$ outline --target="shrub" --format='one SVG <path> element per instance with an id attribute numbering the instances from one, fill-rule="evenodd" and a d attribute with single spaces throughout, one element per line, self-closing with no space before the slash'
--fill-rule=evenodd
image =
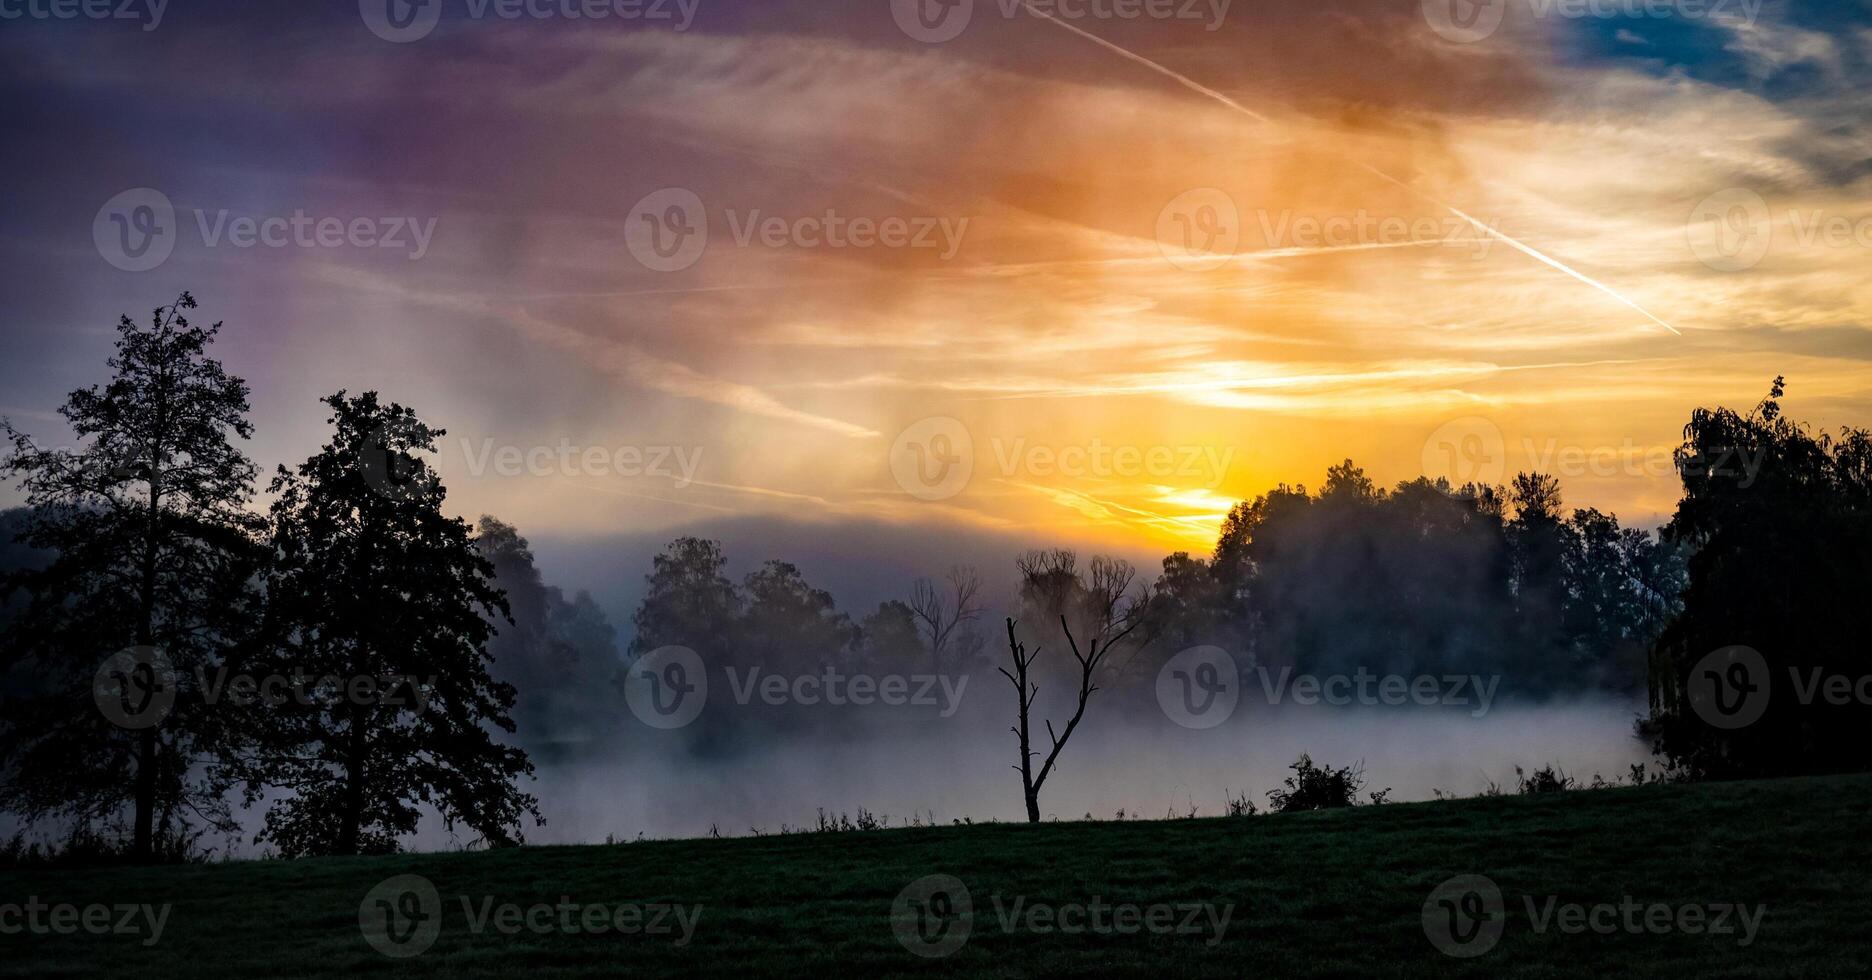
<path id="1" fill-rule="evenodd" d="M 1518 792 L 1523 795 L 1527 795 L 1556 792 L 1562 792 L 1578 788 L 1578 781 L 1557 767 L 1551 765 L 1535 771 L 1532 775 L 1525 773 L 1518 765 L 1516 768 Z"/>
<path id="2" fill-rule="evenodd" d="M 1283 788 L 1268 792 L 1271 811 L 1281 813 L 1355 806 L 1360 804 L 1358 795 L 1365 782 L 1362 762 L 1353 766 L 1338 768 L 1317 765 L 1304 752 L 1290 768 L 1295 774 L 1285 779 Z M 1368 803 L 1372 805 L 1386 803 L 1390 788 L 1369 793 Z"/>

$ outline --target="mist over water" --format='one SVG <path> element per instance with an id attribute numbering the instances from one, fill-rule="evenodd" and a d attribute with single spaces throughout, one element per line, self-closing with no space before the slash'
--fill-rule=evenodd
<path id="1" fill-rule="evenodd" d="M 1368 791 L 1390 787 L 1392 802 L 1431 799 L 1435 789 L 1466 796 L 1482 792 L 1491 780 L 1512 793 L 1516 766 L 1531 770 L 1553 763 L 1585 782 L 1595 773 L 1621 780 L 1631 764 L 1650 761 L 1647 748 L 1630 734 L 1643 700 L 1596 697 L 1531 705 L 1498 705 L 1478 719 L 1462 708 L 1378 708 L 1248 704 L 1224 725 L 1205 731 L 1187 730 L 1163 718 L 1121 717 L 1111 705 L 1093 704 L 1041 793 L 1043 819 L 1111 819 L 1121 810 L 1130 818 L 1222 814 L 1227 792 L 1244 793 L 1261 808 L 1302 751 L 1333 766 L 1364 762 Z M 633 725 L 629 737 L 577 761 L 539 762 L 538 781 L 526 787 L 539 796 L 548 825 L 527 831 L 530 843 L 591 843 L 614 839 L 704 837 L 714 827 L 733 837 L 813 824 L 819 808 L 853 813 L 861 806 L 900 825 L 911 814 L 940 821 L 1024 820 L 1012 722 L 1012 692 L 976 677 L 970 687 L 975 708 L 944 721 L 842 732 L 834 721 L 818 733 L 750 744 L 718 759 L 689 755 L 678 738 Z M 441 828 L 427 828 L 410 844 L 421 851 L 451 846 Z"/>
<path id="2" fill-rule="evenodd" d="M 964 563 L 982 567 L 990 606 L 976 625 L 990 635 L 983 662 L 954 681 L 967 681 L 951 717 L 941 706 L 739 705 L 720 670 L 710 676 L 709 711 L 688 728 L 666 731 L 643 724 L 616 696 L 614 732 L 583 743 L 552 742 L 553 732 L 527 729 L 499 738 L 527 750 L 537 772 L 519 788 L 538 797 L 545 826 L 521 825 L 529 845 L 765 834 L 814 826 L 822 807 L 831 817 L 864 809 L 900 827 L 907 821 L 1024 821 L 1012 689 L 994 669 L 1007 654 L 996 632 L 1017 591 L 1010 559 L 1024 543 L 996 535 L 950 535 L 935 552 L 916 550 L 921 530 L 806 528 L 758 521 L 708 529 L 731 542 L 735 564 L 751 570 L 764 555 L 796 557 L 855 614 L 907 593 L 910 581 L 933 564 Z M 1244 670 L 1239 704 L 1224 723 L 1204 731 L 1181 727 L 1165 715 L 1152 696 L 1152 664 L 1142 662 L 1111 689 L 1098 691 L 1040 794 L 1043 820 L 1067 820 L 1222 815 L 1230 797 L 1245 797 L 1263 810 L 1302 752 L 1323 766 L 1364 766 L 1366 794 L 1388 788 L 1392 803 L 1480 794 L 1493 784 L 1513 793 L 1517 766 L 1530 771 L 1553 764 L 1585 784 L 1596 774 L 1620 782 L 1634 763 L 1656 764 L 1647 745 L 1633 736 L 1633 722 L 1647 711 L 1643 694 L 1599 692 L 1528 697 L 1540 684 L 1520 675 L 1499 676 L 1486 711 L 1469 704 L 1387 706 L 1269 703 L 1266 674 Z M 648 562 L 668 532 L 630 540 L 550 541 L 546 580 L 590 590 L 619 628 L 615 650 L 623 652 Z M 1046 719 L 1060 726 L 1071 713 L 1072 663 L 1054 639 L 1034 677 L 1042 689 L 1031 724 L 1037 770 L 1047 748 Z M 257 857 L 271 850 L 252 841 L 277 793 L 267 793 L 253 809 L 236 812 L 240 836 L 203 838 L 217 856 Z M 429 815 L 400 843 L 408 851 L 446 851 L 471 846 L 475 834 Z M 1415 669 L 1413 662 L 1360 664 L 1351 651 L 1315 666 L 1334 671 Z M 65 831 L 62 821 L 27 828 L 31 837 L 54 838 Z M 1137 555 L 1141 572 L 1155 574 L 1145 555 Z M 5 818 L 0 829 L 10 835 L 21 824 Z"/>
<path id="3" fill-rule="evenodd" d="M 996 632 L 1016 590 L 1011 558 L 1025 542 L 993 534 L 943 536 L 885 526 L 805 528 L 780 522 L 748 521 L 704 530 L 724 542 L 736 566 L 776 553 L 798 562 L 855 614 L 905 593 L 914 577 L 950 563 L 971 564 L 985 571 L 990 608 L 977 625 L 990 635 L 987 666 L 972 670 L 955 715 L 943 719 L 939 707 L 858 708 L 823 705 L 792 710 L 806 731 L 750 715 L 705 752 L 695 743 L 709 716 L 690 729 L 659 732 L 619 709 L 624 722 L 618 736 L 572 748 L 527 745 L 539 777 L 523 787 L 538 796 L 548 825 L 526 830 L 529 843 L 585 843 L 619 839 L 740 835 L 813 825 L 821 808 L 834 815 L 864 808 L 898 826 L 907 819 L 1019 821 L 1025 819 L 1014 735 L 1014 693 L 994 668 L 1007 657 Z M 1169 814 L 1221 815 L 1231 793 L 1263 807 L 1303 751 L 1324 766 L 1364 765 L 1367 791 L 1389 789 L 1392 802 L 1432 799 L 1435 791 L 1470 797 L 1495 784 L 1512 793 L 1517 773 L 1554 764 L 1584 783 L 1595 774 L 1621 781 L 1634 763 L 1654 763 L 1648 747 L 1633 736 L 1633 721 L 1647 711 L 1643 694 L 1596 692 L 1528 698 L 1532 678 L 1506 677 L 1480 717 L 1475 705 L 1396 706 L 1270 703 L 1252 670 L 1244 674 L 1240 704 L 1226 722 L 1205 731 L 1180 727 L 1155 706 L 1148 676 L 1096 694 L 1040 795 L 1043 819 L 1161 818 Z M 591 588 L 623 628 L 642 591 L 643 554 L 654 552 L 664 534 L 628 541 L 548 542 L 539 551 L 549 578 Z M 1057 649 L 1046 654 L 1032 727 L 1037 769 L 1047 747 L 1045 718 L 1060 726 L 1070 713 L 1068 661 Z M 461 843 L 427 825 L 408 846 L 427 850 Z M 730 692 L 720 683 L 710 691 L 711 713 Z M 1131 556 L 1145 575 L 1155 576 L 1154 559 Z M 1319 665 L 1352 673 L 1355 661 Z"/>

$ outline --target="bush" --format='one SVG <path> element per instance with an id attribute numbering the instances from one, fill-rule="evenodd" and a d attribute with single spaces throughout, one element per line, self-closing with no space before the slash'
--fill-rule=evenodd
<path id="1" fill-rule="evenodd" d="M 1358 795 L 1365 782 L 1362 762 L 1349 767 L 1316 766 L 1308 754 L 1303 753 L 1290 767 L 1295 774 L 1284 780 L 1284 788 L 1268 792 L 1271 812 L 1281 813 L 1356 806 L 1360 804 Z M 1384 803 L 1390 790 L 1388 788 L 1370 793 L 1368 803 L 1374 805 Z"/>
<path id="2" fill-rule="evenodd" d="M 1523 795 L 1568 791 L 1579 787 L 1578 781 L 1557 767 L 1551 765 L 1535 771 L 1532 775 L 1525 773 L 1518 765 L 1516 768 L 1518 792 Z"/>

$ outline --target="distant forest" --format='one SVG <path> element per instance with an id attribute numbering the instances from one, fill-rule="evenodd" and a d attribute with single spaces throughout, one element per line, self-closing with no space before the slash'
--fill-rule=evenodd
<path id="1" fill-rule="evenodd" d="M 517 844 L 537 802 L 519 788 L 540 752 L 566 752 L 632 734 L 619 689 L 625 663 L 664 645 L 688 646 L 711 665 L 759 666 L 767 672 L 993 675 L 1022 644 L 1057 643 L 1059 629 L 1114 647 L 1087 677 L 1118 701 L 1145 699 L 1161 664 L 1190 646 L 1218 645 L 1248 665 L 1315 673 L 1491 674 L 1523 698 L 1603 690 L 1648 695 L 1652 714 L 1638 729 L 1683 778 L 1864 769 L 1854 738 L 1866 730 L 1867 703 L 1776 697 L 1758 722 L 1730 731 L 1701 722 L 1691 704 L 1704 657 L 1738 645 L 1760 652 L 1773 675 L 1863 677 L 1872 577 L 1872 439 L 1864 429 L 1817 435 L 1781 414 L 1782 380 L 1751 410 L 1695 409 L 1676 453 L 1684 497 L 1657 536 L 1591 508 L 1567 509 L 1555 477 L 1522 472 L 1502 488 L 1417 479 L 1382 488 L 1350 461 L 1329 468 L 1319 490 L 1284 485 L 1230 510 L 1211 558 L 1171 554 L 1153 578 L 1118 560 L 1057 550 L 1018 555 L 1019 596 L 990 604 L 974 568 L 940 570 L 857 619 L 782 559 L 733 582 L 720 543 L 684 536 L 653 557 L 627 648 L 592 598 L 545 584 L 521 531 L 490 516 L 473 525 L 445 514 L 446 490 L 425 460 L 443 431 L 374 392 L 328 396 L 330 439 L 316 455 L 272 474 L 266 511 L 253 507 L 260 473 L 237 445 L 251 435 L 247 388 L 208 353 L 218 329 L 190 324 L 187 294 L 142 326 L 125 317 L 105 382 L 72 393 L 60 411 L 81 439 L 78 449 L 48 449 L 7 420 L 0 475 L 22 488 L 30 504 L 0 518 L 0 811 L 102 822 L 130 813 L 134 854 L 156 855 L 192 826 L 232 827 L 231 806 L 268 800 L 259 840 L 287 855 L 390 851 L 428 807 L 491 845 Z M 233 673 L 379 678 L 408 698 L 321 695 L 260 712 L 210 698 L 210 678 Z M 116 660 L 125 684 L 148 696 L 157 675 L 175 699 L 159 725 L 127 728 L 93 707 L 101 661 L 128 650 L 154 651 Z M 696 751 L 723 751 L 737 731 L 785 732 L 805 719 L 713 707 L 696 733 Z M 1058 656 L 1034 665 L 1053 690 L 1073 662 Z"/>

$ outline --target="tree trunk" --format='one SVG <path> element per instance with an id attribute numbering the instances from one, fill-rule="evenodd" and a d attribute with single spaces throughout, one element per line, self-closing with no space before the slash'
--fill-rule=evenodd
<path id="1" fill-rule="evenodd" d="M 138 735 L 137 764 L 134 786 L 134 820 L 131 858 L 135 862 L 147 862 L 153 859 L 154 810 L 156 805 L 159 742 L 156 727 L 144 728 Z M 153 477 L 150 484 L 149 526 L 146 532 L 139 586 L 140 618 L 137 641 L 143 647 L 154 647 L 154 622 L 161 484 Z M 169 679 L 152 676 L 152 683 L 169 683 Z"/>
<path id="2" fill-rule="evenodd" d="M 1023 791 L 1027 813 L 1028 822 L 1037 824 L 1040 820 L 1038 798 L 1038 788 L 1035 784 L 1032 775 L 1032 755 L 1028 733 L 1028 713 L 1024 702 L 1019 719 L 1019 736 L 1021 755 L 1020 771 L 1023 784 Z"/>
<path id="3" fill-rule="evenodd" d="M 168 390 L 167 365 L 158 379 L 152 444 L 148 447 L 147 471 L 148 505 L 139 584 L 139 623 L 137 643 L 152 648 L 155 644 L 154 623 L 161 524 L 161 507 L 164 490 L 162 440 L 168 420 L 167 402 Z M 156 730 L 153 726 L 140 732 L 134 789 L 133 862 L 147 862 L 153 859 L 154 812 L 158 788 L 157 767 L 159 744 Z M 153 683 L 172 682 L 164 678 L 152 678 Z"/>
<path id="4" fill-rule="evenodd" d="M 346 777 L 339 832 L 333 853 L 342 856 L 352 856 L 358 854 L 364 791 L 363 783 L 366 744 L 365 729 L 361 718 L 354 718 L 348 741 L 346 756 Z"/>
<path id="5" fill-rule="evenodd" d="M 134 787 L 135 809 L 131 860 L 137 862 L 153 861 L 154 852 L 153 839 L 155 803 L 156 799 L 159 744 L 155 728 L 145 728 L 138 734 L 137 765 Z"/>

